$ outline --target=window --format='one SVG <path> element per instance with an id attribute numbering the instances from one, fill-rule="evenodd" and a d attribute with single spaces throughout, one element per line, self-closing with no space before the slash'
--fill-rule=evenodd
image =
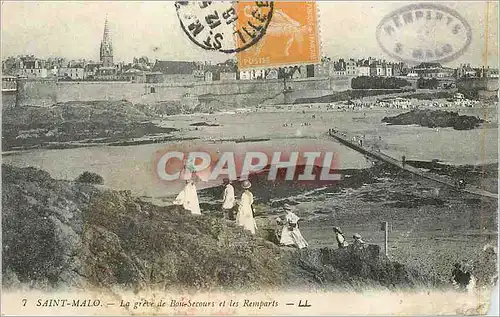
<path id="1" fill-rule="evenodd" d="M 155 93 L 156 92 L 155 87 L 150 87 L 150 93 Z"/>

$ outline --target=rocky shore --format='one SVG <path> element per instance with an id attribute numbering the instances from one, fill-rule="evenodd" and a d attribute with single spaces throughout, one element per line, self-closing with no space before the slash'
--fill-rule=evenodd
<path id="1" fill-rule="evenodd" d="M 170 135 L 178 129 L 164 127 L 160 127 L 152 123 L 152 120 L 167 115 L 187 113 L 204 109 L 186 109 L 178 105 L 171 105 L 163 103 L 158 103 L 150 105 L 136 104 L 124 100 L 122 101 L 106 101 L 72 102 L 58 103 L 48 107 L 36 107 L 4 108 L 2 114 L 3 123 L 2 146 L 4 151 L 44 148 L 51 149 L 57 149 L 81 147 L 99 144 L 124 145 L 131 145 L 169 141 L 180 138 Z"/>
<path id="2" fill-rule="evenodd" d="M 440 286 L 440 282 L 435 278 L 386 258 L 377 245 L 371 245 L 364 250 L 349 249 L 337 250 L 331 247 L 306 250 L 284 249 L 259 236 L 252 236 L 231 222 L 220 219 L 214 212 L 195 217 L 174 206 L 160 207 L 140 200 L 126 191 L 114 191 L 84 183 L 54 180 L 46 172 L 32 168 L 18 168 L 3 165 L 2 213 L 3 229 L 3 254 L 2 269 L 4 286 L 14 288 L 23 287 L 48 290 L 58 288 L 81 289 L 93 287 L 109 289 L 117 286 L 137 290 L 152 288 L 219 289 L 254 289 L 286 287 L 306 287 L 348 289 L 360 289 L 368 287 L 405 288 L 421 285 Z"/>
<path id="3" fill-rule="evenodd" d="M 419 110 L 417 109 L 391 117 L 384 117 L 381 121 L 394 125 L 411 125 L 416 124 L 425 127 L 433 128 L 442 127 L 451 127 L 457 130 L 470 130 L 478 127 L 485 121 L 477 117 L 464 115 L 460 115 L 456 112 L 439 110 Z"/>

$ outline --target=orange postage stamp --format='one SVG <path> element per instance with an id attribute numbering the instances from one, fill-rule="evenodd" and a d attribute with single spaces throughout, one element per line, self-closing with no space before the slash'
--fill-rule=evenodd
<path id="1" fill-rule="evenodd" d="M 271 13 L 272 17 L 263 37 L 253 46 L 237 53 L 238 65 L 239 69 L 264 67 L 297 64 L 305 64 L 318 63 L 320 59 L 320 48 L 316 2 L 312 1 L 304 2 L 283 2 L 274 2 L 274 8 Z M 238 16 L 243 16 L 254 17 L 260 15 L 260 6 L 250 6 L 244 2 L 237 5 Z M 242 34 L 236 33 L 236 40 L 239 46 L 244 44 L 246 34 Z M 243 29 L 243 26 L 238 26 L 239 29 Z"/>

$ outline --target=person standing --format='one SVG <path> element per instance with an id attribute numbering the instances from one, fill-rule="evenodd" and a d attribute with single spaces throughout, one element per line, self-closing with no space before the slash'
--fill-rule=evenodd
<path id="1" fill-rule="evenodd" d="M 223 182 L 225 186 L 223 197 L 223 203 L 222 207 L 223 211 L 223 215 L 224 219 L 233 220 L 234 220 L 233 210 L 235 205 L 235 199 L 234 188 L 228 178 L 224 178 Z"/>
<path id="2" fill-rule="evenodd" d="M 251 184 L 248 180 L 244 180 L 241 186 L 244 190 L 241 197 L 236 218 L 238 225 L 243 226 L 245 230 L 249 230 L 254 235 L 257 228 L 253 215 L 253 209 L 252 205 L 254 200 L 253 194 L 250 192 Z"/>
<path id="3" fill-rule="evenodd" d="M 198 199 L 196 187 L 194 181 L 191 179 L 187 179 L 185 187 L 181 191 L 176 198 L 173 203 L 176 205 L 183 205 L 184 209 L 190 211 L 194 215 L 201 215 L 201 212 Z"/>
<path id="4" fill-rule="evenodd" d="M 298 222 L 300 219 L 297 215 L 292 212 L 291 207 L 286 203 L 284 207 L 287 213 L 285 217 L 285 223 L 283 227 L 281 235 L 280 244 L 287 246 L 294 245 L 301 249 L 306 248 L 308 245 L 307 241 L 303 237 L 298 226 Z"/>
<path id="5" fill-rule="evenodd" d="M 339 227 L 334 227 L 333 229 L 335 233 L 336 240 L 338 245 L 338 248 L 345 248 L 349 245 L 344 236 L 343 233 Z"/>

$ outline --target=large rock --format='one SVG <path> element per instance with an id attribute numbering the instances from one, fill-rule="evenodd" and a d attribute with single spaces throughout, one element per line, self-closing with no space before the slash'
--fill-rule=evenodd
<path id="1" fill-rule="evenodd" d="M 452 127 L 457 130 L 469 130 L 477 127 L 485 121 L 477 117 L 464 115 L 460 115 L 456 112 L 448 111 L 425 109 L 427 110 L 414 110 L 391 117 L 384 117 L 381 121 L 396 125 L 408 125 L 417 124 L 421 126 L 433 128 L 440 127 Z"/>

